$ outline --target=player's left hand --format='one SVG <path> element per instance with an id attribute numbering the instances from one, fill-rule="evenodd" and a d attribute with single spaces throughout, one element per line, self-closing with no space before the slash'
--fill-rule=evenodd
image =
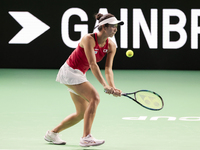
<path id="1" fill-rule="evenodd" d="M 115 88 L 114 91 L 113 96 L 118 97 L 120 97 L 122 92 L 121 90 Z"/>

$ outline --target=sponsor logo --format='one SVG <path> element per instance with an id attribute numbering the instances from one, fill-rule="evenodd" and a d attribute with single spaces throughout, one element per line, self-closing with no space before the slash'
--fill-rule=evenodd
<path id="1" fill-rule="evenodd" d="M 121 118 L 124 120 L 128 120 L 143 121 L 147 120 L 154 121 L 161 120 L 174 121 L 178 120 L 183 121 L 200 121 L 200 117 L 198 116 L 196 116 L 182 117 L 178 118 L 173 116 L 155 116 L 150 118 L 147 116 L 141 116 L 137 117 L 125 117 Z"/>
<path id="2" fill-rule="evenodd" d="M 163 9 L 161 10 L 157 8 L 153 8 L 149 10 L 148 16 L 145 16 L 141 8 L 132 8 L 131 11 L 126 8 L 120 8 L 120 12 L 121 20 L 124 21 L 124 25 L 119 27 L 120 31 L 119 43 L 121 48 L 128 49 L 130 41 L 133 49 L 141 49 L 141 32 L 143 32 L 144 37 L 148 45 L 149 49 L 159 49 L 160 46 L 164 49 L 178 49 L 184 46 L 188 40 L 191 42 L 191 49 L 198 49 L 199 47 L 198 43 L 199 41 L 200 27 L 198 23 L 200 15 L 200 9 L 192 9 L 188 10 L 187 14 L 182 10 L 176 8 L 172 9 Z M 82 36 L 88 33 L 88 24 L 75 24 L 75 32 L 79 31 L 81 35 L 79 40 L 75 41 L 70 38 L 69 29 L 70 23 L 70 16 L 74 15 L 78 16 L 82 22 L 88 22 L 89 20 L 88 15 L 86 11 L 80 8 L 70 8 L 65 11 L 62 17 L 61 24 L 61 33 L 63 41 L 68 47 L 75 48 L 80 41 Z M 109 12 L 107 8 L 100 8 L 98 12 L 104 14 Z M 180 36 L 175 40 L 171 39 L 172 35 L 170 34 L 173 32 Z M 180 20 L 176 23 L 172 23 L 171 21 L 174 16 Z M 114 35 L 112 39 L 118 48 L 118 46 Z M 162 38 L 162 43 L 158 42 L 160 38 Z M 131 17 L 129 16 L 132 12 L 132 20 L 130 20 Z M 131 31 L 132 31 L 132 35 L 128 36 Z M 190 28 L 190 30 L 186 31 L 186 28 Z M 161 37 L 158 36 L 161 31 Z M 95 26 L 99 23 L 96 21 Z M 130 31 L 129 26 L 133 30 Z M 129 23 L 133 23 L 130 26 Z M 93 32 L 97 31 L 97 28 Z M 131 39 L 128 38 L 131 37 Z"/>
<path id="3" fill-rule="evenodd" d="M 120 16 L 124 16 L 120 19 L 124 22 L 125 26 L 120 26 L 120 39 L 119 37 L 120 44 L 120 48 L 127 49 L 130 41 L 133 49 L 140 49 L 141 45 L 141 33 L 142 31 L 149 49 L 159 49 L 160 46 L 164 49 L 179 49 L 185 45 L 189 39 L 191 43 L 191 49 L 199 49 L 199 41 L 200 27 L 198 23 L 200 15 L 200 9 L 190 9 L 190 15 L 182 10 L 178 9 L 164 9 L 160 10 L 157 8 L 153 8 L 149 10 L 149 15 L 145 16 L 142 9 L 138 8 L 132 8 L 132 14 L 133 16 L 130 22 L 133 30 L 131 39 L 127 39 L 129 38 L 128 34 L 130 33 L 129 29 L 128 18 L 130 18 L 128 15 L 128 8 L 120 8 Z M 41 21 L 29 12 L 25 11 L 9 11 L 9 14 L 23 27 L 9 42 L 9 44 L 28 44 L 51 28 Z M 72 22 L 70 22 L 70 17 L 75 15 L 79 17 L 82 22 L 88 22 L 89 20 L 87 12 L 81 8 L 70 8 L 64 12 L 61 21 L 61 33 L 62 39 L 66 46 L 72 48 L 76 48 L 81 39 L 84 35 L 89 33 L 88 30 L 89 24 L 74 24 L 74 32 L 80 32 L 80 38 L 74 41 L 70 38 L 69 27 Z M 172 40 L 171 36 L 172 31 L 180 36 L 177 40 Z M 100 8 L 98 12 L 104 14 L 109 12 L 107 8 Z M 171 23 L 172 17 L 176 17 L 179 21 L 176 23 Z M 162 42 L 159 46 L 159 32 L 161 32 Z M 114 36 L 112 39 L 118 48 L 118 45 Z M 189 28 L 190 25 L 190 30 L 186 31 L 186 28 Z M 96 21 L 95 26 L 99 23 Z M 163 17 L 161 20 L 159 16 Z M 189 26 L 185 27 L 187 23 Z M 93 32 L 97 30 L 96 28 Z"/>
<path id="4" fill-rule="evenodd" d="M 94 49 L 96 55 L 98 53 L 99 49 Z"/>
<path id="5" fill-rule="evenodd" d="M 9 11 L 9 13 L 22 27 L 22 28 L 9 42 L 9 44 L 28 44 L 35 39 L 41 35 L 45 32 L 50 29 L 50 27 L 41 21 L 33 15 L 30 13 L 26 11 Z"/>

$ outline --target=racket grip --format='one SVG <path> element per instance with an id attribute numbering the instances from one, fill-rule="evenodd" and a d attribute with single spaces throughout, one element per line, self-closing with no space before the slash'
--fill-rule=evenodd
<path id="1" fill-rule="evenodd" d="M 107 93 L 107 91 L 108 90 L 104 89 L 104 92 Z M 126 95 L 126 93 L 121 93 L 121 95 Z"/>

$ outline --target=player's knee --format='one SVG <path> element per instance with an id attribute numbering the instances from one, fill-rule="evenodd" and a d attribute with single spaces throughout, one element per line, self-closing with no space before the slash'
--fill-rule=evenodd
<path id="1" fill-rule="evenodd" d="M 80 109 L 80 110 L 76 112 L 77 118 L 81 120 L 84 118 L 85 110 L 86 112 L 87 107 L 82 107 L 82 109 Z"/>
<path id="2" fill-rule="evenodd" d="M 95 96 L 95 100 L 94 100 L 96 105 L 98 105 L 100 102 L 100 97 L 101 96 L 97 95 Z"/>
<path id="3" fill-rule="evenodd" d="M 84 112 L 80 112 L 82 113 L 77 113 L 77 118 L 78 120 L 82 120 L 84 117 Z"/>
<path id="4" fill-rule="evenodd" d="M 97 107 L 100 102 L 100 98 L 98 94 L 97 94 L 91 98 L 90 103 L 91 104 L 95 106 L 93 107 Z"/>

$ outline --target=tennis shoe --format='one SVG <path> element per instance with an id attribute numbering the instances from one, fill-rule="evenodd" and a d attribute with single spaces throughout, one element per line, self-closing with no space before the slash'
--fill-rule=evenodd
<path id="1" fill-rule="evenodd" d="M 67 143 L 61 139 L 60 138 L 58 133 L 50 132 L 52 131 L 47 131 L 47 132 L 44 137 L 45 140 L 54 144 L 59 145 L 64 145 Z"/>
<path id="2" fill-rule="evenodd" d="M 96 146 L 103 144 L 105 141 L 103 140 L 98 140 L 91 136 L 93 135 L 90 134 L 85 137 L 80 138 L 80 142 L 79 145 L 83 147 Z"/>

